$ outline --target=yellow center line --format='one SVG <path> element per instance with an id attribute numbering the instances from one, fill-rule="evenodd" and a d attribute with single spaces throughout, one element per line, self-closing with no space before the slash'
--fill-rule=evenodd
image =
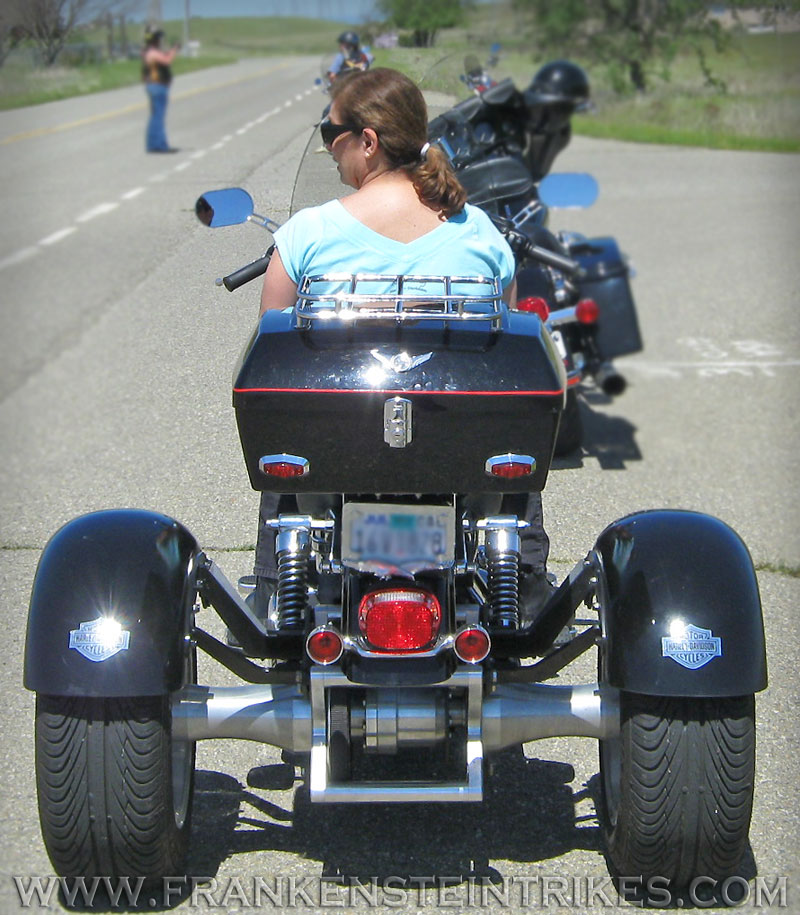
<path id="1" fill-rule="evenodd" d="M 123 115 L 146 108 L 147 103 L 143 101 L 114 110 L 90 116 L 71 122 L 50 127 L 37 128 L 2 139 L 0 145 L 6 145 L 20 141 L 63 131 Z M 173 94 L 173 99 L 179 100 L 241 83 L 273 73 L 289 66 L 289 62 L 282 64 L 278 64 L 251 74 L 239 77 L 205 87 L 200 87 Z"/>

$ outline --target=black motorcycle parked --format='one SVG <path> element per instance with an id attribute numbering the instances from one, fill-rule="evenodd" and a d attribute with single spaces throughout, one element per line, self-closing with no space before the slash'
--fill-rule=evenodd
<path id="1" fill-rule="evenodd" d="M 536 243 L 577 261 L 581 269 L 569 276 L 537 264 L 530 266 L 522 259 L 518 282 L 521 306 L 558 313 L 549 323 L 561 336 L 571 386 L 556 448 L 556 455 L 567 454 L 580 446 L 583 433 L 577 393 L 581 382 L 590 378 L 607 396 L 619 396 L 627 385 L 624 377 L 616 368 L 612 360 L 642 350 L 642 341 L 629 281 L 630 270 L 612 237 L 587 238 L 574 232 L 555 235 L 547 230 L 550 209 L 589 206 L 597 197 L 597 184 L 589 175 L 549 175 L 554 160 L 571 139 L 571 116 L 589 104 L 589 83 L 583 70 L 568 61 L 555 61 L 541 68 L 526 91 L 519 90 L 508 78 L 467 99 L 430 121 L 428 136 L 448 154 L 471 202 Z M 546 182 L 555 179 L 557 190 L 547 189 Z"/>
<path id="2" fill-rule="evenodd" d="M 122 509 L 83 514 L 56 532 L 43 551 L 33 585 L 25 650 L 25 686 L 36 692 L 36 769 L 42 834 L 58 875 L 159 877 L 181 874 L 189 835 L 196 740 L 241 738 L 281 748 L 302 762 L 312 803 L 481 802 L 489 754 L 539 738 L 584 735 L 599 742 L 603 829 L 613 870 L 684 887 L 695 875 L 721 879 L 735 873 L 747 841 L 755 775 L 755 693 L 766 686 L 765 646 L 758 585 L 747 548 L 731 528 L 706 514 L 671 510 L 641 511 L 610 523 L 526 627 L 519 624 L 519 517 L 499 512 L 504 495 L 540 491 L 546 482 L 567 387 L 563 361 L 538 315 L 505 309 L 497 285 L 467 278 L 415 277 L 431 290 L 408 294 L 405 277 L 391 277 L 391 292 L 376 294 L 368 276 L 303 277 L 295 309 L 263 315 L 236 368 L 232 399 L 251 487 L 295 496 L 298 511 L 273 519 L 280 582 L 264 623 L 182 524 L 156 512 Z M 207 192 L 197 210 L 211 226 L 255 218 L 247 194 Z M 549 682 L 578 656 L 597 649 L 597 680 L 576 686 Z M 243 680 L 238 687 L 198 684 L 196 651 L 204 651 Z M 210 634 L 203 618 L 212 607 L 239 643 L 236 650 Z M 375 764 L 387 755 L 405 763 L 394 780 L 375 779 Z M 232 287 L 263 272 L 263 258 L 226 282 Z"/>

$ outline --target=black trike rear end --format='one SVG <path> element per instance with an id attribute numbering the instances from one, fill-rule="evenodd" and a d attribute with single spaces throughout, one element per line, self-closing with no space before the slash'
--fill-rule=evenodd
<path id="1" fill-rule="evenodd" d="M 437 278 L 445 291 L 407 295 L 394 277 L 391 293 L 361 295 L 354 276 L 348 290 L 328 300 L 315 296 L 310 278 L 294 311 L 264 315 L 234 375 L 234 405 L 251 486 L 296 497 L 296 510 L 273 519 L 279 582 L 266 621 L 258 616 L 178 521 L 150 512 L 123 510 L 84 515 L 62 528 L 43 551 L 33 589 L 27 635 L 25 684 L 37 693 L 37 772 L 42 830 L 54 866 L 60 874 L 159 876 L 180 873 L 189 830 L 195 741 L 226 737 L 269 743 L 302 761 L 312 802 L 475 802 L 485 798 L 486 755 L 539 738 L 573 735 L 599 740 L 605 828 L 612 867 L 622 873 L 659 874 L 678 884 L 700 872 L 724 876 L 736 868 L 746 840 L 752 797 L 754 730 L 753 695 L 766 681 L 759 593 L 748 551 L 730 527 L 703 514 L 671 511 L 646 511 L 612 523 L 531 618 L 520 613 L 520 517 L 503 511 L 503 496 L 538 491 L 546 482 L 566 389 L 563 361 L 537 315 L 507 312 L 496 289 L 476 296 L 465 279 Z M 598 679 L 573 686 L 548 682 L 579 654 L 598 648 Z M 196 682 L 198 648 L 237 674 L 243 684 L 226 688 Z M 644 747 L 668 760 L 669 776 L 656 774 L 656 791 L 670 801 L 664 816 L 651 817 L 653 782 L 640 761 Z M 377 759 L 409 753 L 416 765 L 389 779 L 375 775 Z M 215 609 L 241 647 L 234 648 L 213 637 L 202 621 L 207 607 Z M 448 765 L 419 771 L 420 750 L 439 752 Z M 725 810 L 724 841 L 714 832 L 720 808 Z"/>

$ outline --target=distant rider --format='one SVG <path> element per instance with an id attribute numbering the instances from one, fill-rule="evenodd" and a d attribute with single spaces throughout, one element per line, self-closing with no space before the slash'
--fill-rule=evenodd
<path id="1" fill-rule="evenodd" d="M 354 31 L 345 31 L 338 38 L 340 50 L 334 59 L 327 74 L 329 81 L 333 82 L 339 75 L 355 70 L 364 71 L 368 69 L 375 58 L 367 48 L 361 48 L 359 36 Z"/>

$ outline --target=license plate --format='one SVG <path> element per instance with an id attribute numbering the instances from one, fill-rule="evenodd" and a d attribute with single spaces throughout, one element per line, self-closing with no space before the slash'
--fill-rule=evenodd
<path id="1" fill-rule="evenodd" d="M 346 503 L 343 508 L 342 523 L 342 563 L 358 568 L 412 573 L 428 568 L 442 568 L 454 562 L 455 522 L 455 506 L 424 506 L 360 503 Z"/>

